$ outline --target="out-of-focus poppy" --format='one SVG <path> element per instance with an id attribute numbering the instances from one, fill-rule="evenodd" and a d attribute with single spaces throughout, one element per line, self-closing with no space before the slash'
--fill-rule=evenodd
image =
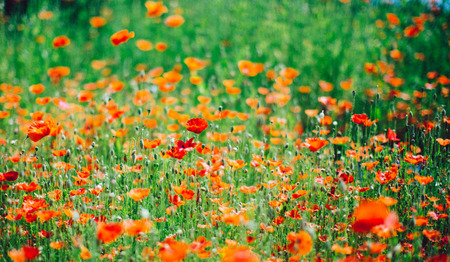
<path id="1" fill-rule="evenodd" d="M 110 39 L 113 45 L 116 46 L 117 46 L 128 41 L 130 38 L 134 38 L 135 34 L 132 30 L 130 33 L 127 29 L 124 29 L 113 34 Z"/>
<path id="2" fill-rule="evenodd" d="M 166 6 L 165 7 L 162 1 L 158 1 L 156 2 L 152 1 L 148 1 L 144 4 L 147 9 L 146 17 L 158 17 L 165 13 L 169 12 Z"/>
<path id="3" fill-rule="evenodd" d="M 171 238 L 168 238 L 163 241 L 158 243 L 159 248 L 158 257 L 164 262 L 175 262 L 180 261 L 186 258 L 188 254 L 189 249 L 189 245 L 183 242 L 179 241 L 177 241 Z"/>
<path id="4" fill-rule="evenodd" d="M 106 23 L 106 19 L 102 17 L 98 16 L 94 17 L 93 16 L 90 20 L 90 22 L 91 26 L 96 28 L 103 27 Z"/>
<path id="5" fill-rule="evenodd" d="M 122 224 L 120 223 L 108 223 L 100 222 L 98 223 L 97 232 L 97 237 L 101 242 L 106 244 L 114 242 L 122 233 L 123 231 Z"/>
<path id="6" fill-rule="evenodd" d="M 182 25 L 185 21 L 183 17 L 179 15 L 172 15 L 168 17 L 167 17 L 165 21 L 165 24 L 169 27 L 178 27 Z"/>
<path id="7" fill-rule="evenodd" d="M 59 37 L 55 37 L 52 44 L 55 49 L 64 47 L 69 45 L 71 41 L 70 40 L 67 36 L 57 36 Z"/>
<path id="8" fill-rule="evenodd" d="M 287 239 L 289 243 L 287 247 L 288 252 L 295 255 L 306 255 L 312 250 L 313 242 L 312 238 L 309 233 L 305 231 L 301 231 L 297 233 L 291 232 L 288 234 Z"/>
<path id="9" fill-rule="evenodd" d="M 362 233 L 369 232 L 372 228 L 376 226 L 385 224 L 389 216 L 394 216 L 394 214 L 391 214 L 389 210 L 386 205 L 379 201 L 375 200 L 360 204 L 353 212 L 353 216 L 355 219 L 352 225 L 352 230 L 356 232 Z"/>
<path id="10" fill-rule="evenodd" d="M 224 262 L 258 262 L 260 261 L 257 255 L 252 251 L 251 251 L 249 247 L 243 246 L 236 246 L 232 247 L 226 247 L 221 251 L 222 255 L 222 257 L 221 261 Z"/>
<path id="11" fill-rule="evenodd" d="M 124 220 L 122 223 L 123 228 L 125 233 L 128 235 L 132 236 L 136 236 L 140 234 L 141 233 L 147 233 L 152 227 L 152 223 L 150 220 L 146 219 L 142 219 L 140 220 Z"/>
<path id="12" fill-rule="evenodd" d="M 29 87 L 29 91 L 35 94 L 41 94 L 45 89 L 45 87 L 41 84 L 35 84 L 37 85 L 33 85 Z"/>

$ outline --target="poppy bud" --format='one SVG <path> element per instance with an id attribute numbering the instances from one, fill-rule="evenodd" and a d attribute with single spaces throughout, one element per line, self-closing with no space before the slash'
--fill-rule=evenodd
<path id="1" fill-rule="evenodd" d="M 218 106 L 220 107 L 218 108 L 219 112 L 222 112 L 223 107 L 222 106 Z"/>
<path id="2" fill-rule="evenodd" d="M 352 92 L 353 97 L 357 96 L 356 95 L 356 91 L 354 89 Z"/>

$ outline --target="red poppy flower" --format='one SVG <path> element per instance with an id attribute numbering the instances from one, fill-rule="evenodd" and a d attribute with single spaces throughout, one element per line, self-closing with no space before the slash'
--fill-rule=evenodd
<path id="1" fill-rule="evenodd" d="M 38 121 L 33 123 L 32 123 L 28 129 L 28 137 L 34 142 L 36 142 L 40 140 L 46 136 L 50 135 L 51 131 L 50 121 Z"/>
<path id="2" fill-rule="evenodd" d="M 355 210 L 352 217 L 355 217 L 355 221 L 353 222 L 352 227 L 353 231 L 361 233 L 369 232 L 374 227 L 379 225 L 383 225 L 392 224 L 390 220 L 395 220 L 394 217 L 396 217 L 395 213 L 390 212 L 386 205 L 379 201 L 371 201 L 359 205 Z"/>
<path id="3" fill-rule="evenodd" d="M 13 181 L 17 180 L 17 179 L 19 175 L 19 173 L 15 171 L 11 171 L 1 174 L 0 175 L 0 181 Z"/>
<path id="4" fill-rule="evenodd" d="M 206 120 L 202 118 L 194 118 L 187 121 L 186 126 L 187 130 L 192 132 L 198 134 L 202 133 L 208 126 L 208 124 Z"/>
<path id="5" fill-rule="evenodd" d="M 174 147 L 169 150 L 165 153 L 171 157 L 179 159 L 183 159 L 186 154 L 187 151 L 177 147 Z"/>
<path id="6" fill-rule="evenodd" d="M 181 140 L 177 140 L 175 143 L 176 147 L 181 150 L 188 151 L 192 151 L 198 143 L 194 143 L 192 142 L 194 138 L 193 136 L 192 138 L 191 138 L 185 142 L 184 142 Z"/>
<path id="7" fill-rule="evenodd" d="M 388 128 L 388 130 L 387 135 L 389 140 L 394 141 L 401 141 L 399 140 L 401 139 L 397 138 L 397 134 L 392 130 Z"/>

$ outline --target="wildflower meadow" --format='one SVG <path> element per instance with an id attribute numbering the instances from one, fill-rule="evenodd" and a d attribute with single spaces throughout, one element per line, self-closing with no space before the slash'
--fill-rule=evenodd
<path id="1" fill-rule="evenodd" d="M 450 226 L 449 222 L 450 188 L 450 78 L 450 13 L 448 1 L 306 0 L 107 0 L 6 0 L 0 3 L 0 261 L 221 261 L 225 262 L 338 261 L 450 261 Z"/>

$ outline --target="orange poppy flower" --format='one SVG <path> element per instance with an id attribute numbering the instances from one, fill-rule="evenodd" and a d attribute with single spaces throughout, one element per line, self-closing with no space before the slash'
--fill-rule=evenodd
<path id="1" fill-rule="evenodd" d="M 172 15 L 168 17 L 167 17 L 165 21 L 165 24 L 170 27 L 178 27 L 182 25 L 185 21 L 183 17 L 180 15 Z"/>
<path id="2" fill-rule="evenodd" d="M 128 132 L 128 130 L 124 129 L 118 129 L 117 131 L 113 130 L 111 130 L 111 131 L 115 137 L 124 137 Z"/>
<path id="3" fill-rule="evenodd" d="M 141 200 L 149 195 L 150 191 L 150 189 L 138 188 L 137 188 L 130 190 L 127 194 L 127 196 L 131 197 L 136 202 Z"/>
<path id="4" fill-rule="evenodd" d="M 53 155 L 57 157 L 60 157 L 66 155 L 67 151 L 68 150 L 56 150 L 52 152 Z"/>
<path id="5" fill-rule="evenodd" d="M 10 116 L 10 112 L 8 111 L 0 111 L 0 119 L 2 119 L 6 118 Z"/>
<path id="6" fill-rule="evenodd" d="M 343 90 L 350 90 L 352 87 L 352 79 L 350 78 L 348 79 L 340 82 L 340 85 Z"/>
<path id="7" fill-rule="evenodd" d="M 301 231 L 297 233 L 291 232 L 288 234 L 287 239 L 289 243 L 287 247 L 288 252 L 294 255 L 307 255 L 312 249 L 313 242 L 312 238 L 309 233 L 305 231 Z"/>
<path id="8" fill-rule="evenodd" d="M 233 95 L 237 95 L 241 93 L 241 89 L 237 87 L 226 87 L 226 92 L 229 94 Z"/>
<path id="9" fill-rule="evenodd" d="M 57 250 L 62 248 L 67 245 L 62 241 L 53 241 L 50 243 L 50 247 Z"/>
<path id="10" fill-rule="evenodd" d="M 167 7 L 163 5 L 163 2 L 161 1 L 156 2 L 152 1 L 148 1 L 144 4 L 147 9 L 146 17 L 158 17 L 165 13 L 169 12 L 168 11 Z"/>
<path id="11" fill-rule="evenodd" d="M 158 243 L 159 248 L 158 257 L 164 262 L 175 262 L 184 260 L 187 256 L 188 255 L 189 245 L 183 242 L 179 241 L 177 241 L 171 238 L 168 238 L 163 241 Z"/>
<path id="12" fill-rule="evenodd" d="M 93 93 L 89 91 L 83 90 L 79 92 L 78 97 L 78 101 L 81 102 L 88 102 L 94 98 L 94 93 Z"/>
<path id="13" fill-rule="evenodd" d="M 59 67 L 56 67 L 48 69 L 47 73 L 48 75 L 51 79 L 54 84 L 58 83 L 61 79 L 61 78 L 70 74 L 70 68 L 62 66 L 57 66 Z"/>
<path id="14" fill-rule="evenodd" d="M 258 63 L 256 64 L 249 61 L 243 60 L 241 61 L 239 61 L 238 66 L 241 73 L 248 76 L 252 77 L 255 76 L 260 73 L 264 70 L 264 68 L 263 64 Z"/>
<path id="15" fill-rule="evenodd" d="M 41 121 L 43 119 L 44 115 L 44 113 L 39 111 L 32 113 L 30 113 L 30 115 L 33 121 Z"/>
<path id="16" fill-rule="evenodd" d="M 299 74 L 298 70 L 294 69 L 295 68 L 287 67 L 289 68 L 284 68 L 284 69 L 280 71 L 280 75 L 285 78 L 289 79 L 293 79 L 297 77 Z"/>
<path id="17" fill-rule="evenodd" d="M 45 89 L 45 87 L 41 84 L 35 84 L 37 85 L 33 85 L 29 87 L 29 91 L 35 94 L 41 94 Z"/>
<path id="18" fill-rule="evenodd" d="M 255 193 L 259 190 L 258 189 L 256 186 L 243 186 L 245 185 L 241 186 L 239 190 L 244 193 L 246 194 L 250 194 Z"/>
<path id="19" fill-rule="evenodd" d="M 59 37 L 55 37 L 52 44 L 55 49 L 64 47 L 69 45 L 70 43 L 70 39 L 66 36 L 57 36 Z"/>
<path id="20" fill-rule="evenodd" d="M 388 22 L 392 25 L 396 25 L 400 24 L 400 21 L 396 14 L 391 13 L 387 13 L 386 15 Z"/>
<path id="21" fill-rule="evenodd" d="M 42 11 L 38 14 L 38 18 L 42 20 L 48 20 L 52 18 L 53 16 L 53 12 L 49 11 Z"/>
<path id="22" fill-rule="evenodd" d="M 222 257 L 221 261 L 224 262 L 258 262 L 260 261 L 257 255 L 247 247 L 245 246 L 234 246 L 230 247 L 226 247 L 221 251 L 222 255 Z"/>
<path id="23" fill-rule="evenodd" d="M 153 224 L 150 220 L 146 219 L 142 219 L 140 220 L 126 220 L 122 222 L 122 225 L 125 233 L 130 236 L 137 236 L 141 233 L 145 233 L 149 232 L 152 227 L 152 223 Z"/>
<path id="24" fill-rule="evenodd" d="M 90 22 L 91 26 L 96 28 L 103 27 L 105 24 L 106 26 L 106 19 L 102 17 L 98 16 L 94 17 L 93 16 L 90 20 Z"/>
<path id="25" fill-rule="evenodd" d="M 225 223 L 235 225 L 235 226 L 244 225 L 249 221 L 249 219 L 245 211 L 241 211 L 237 212 L 233 211 L 234 212 L 228 213 L 223 215 L 222 220 Z"/>
<path id="26" fill-rule="evenodd" d="M 189 80 L 190 80 L 190 82 L 194 85 L 198 85 L 202 83 L 203 81 L 203 79 L 199 76 L 191 76 Z"/>
<path id="27" fill-rule="evenodd" d="M 160 139 L 156 139 L 152 141 L 148 139 L 143 139 L 144 144 L 144 148 L 151 149 L 158 147 L 161 143 L 161 140 Z"/>
<path id="28" fill-rule="evenodd" d="M 368 171 L 372 170 L 374 167 L 378 165 L 379 161 L 374 161 L 376 162 L 370 162 L 364 163 L 361 165 L 366 167 Z"/>
<path id="29" fill-rule="evenodd" d="M 136 46 L 142 51 L 149 51 L 153 49 L 153 45 L 152 42 L 151 42 L 147 40 L 139 39 L 138 41 L 137 39 Z"/>
<path id="30" fill-rule="evenodd" d="M 318 138 L 306 138 L 305 141 L 304 146 L 308 147 L 311 151 L 311 152 L 315 152 L 321 148 L 327 145 L 329 142 L 326 140 Z"/>
<path id="31" fill-rule="evenodd" d="M 36 98 L 36 104 L 40 105 L 44 105 L 48 104 L 51 100 L 51 98 L 49 97 L 44 97 L 42 98 Z"/>
<path id="32" fill-rule="evenodd" d="M 188 57 L 184 59 L 184 62 L 188 67 L 190 71 L 195 71 L 203 69 L 206 66 L 207 62 L 203 60 L 198 59 L 193 57 Z"/>
<path id="33" fill-rule="evenodd" d="M 320 79 L 319 84 L 320 88 L 325 92 L 329 92 L 333 90 L 334 89 L 334 85 L 331 83 L 321 80 Z"/>
<path id="34" fill-rule="evenodd" d="M 130 32 L 126 29 L 119 31 L 112 35 L 110 39 L 113 45 L 116 46 L 117 46 L 128 41 L 130 38 L 134 38 L 135 34 L 133 31 Z"/>
<path id="35" fill-rule="evenodd" d="M 432 182 L 434 179 L 433 177 L 421 176 L 415 176 L 414 179 L 420 183 L 422 185 L 426 185 Z"/>
<path id="36" fill-rule="evenodd" d="M 428 156 L 426 157 L 421 156 L 423 155 L 418 155 L 406 154 L 405 158 L 403 159 L 407 162 L 416 165 L 422 163 L 426 163 L 427 159 L 428 161 Z"/>
<path id="37" fill-rule="evenodd" d="M 97 231 L 97 238 L 103 243 L 108 244 L 113 242 L 121 235 L 123 231 L 122 224 L 120 223 L 110 223 L 108 224 L 103 222 L 99 222 L 98 224 Z"/>
<path id="38" fill-rule="evenodd" d="M 448 146 L 446 145 L 450 144 L 450 139 L 445 139 L 445 140 L 441 138 L 437 138 L 436 141 L 442 146 Z"/>
<path id="39" fill-rule="evenodd" d="M 208 127 L 208 123 L 205 119 L 201 118 L 195 118 L 188 120 L 186 123 L 186 129 L 196 134 L 200 134 L 201 133 Z"/>
<path id="40" fill-rule="evenodd" d="M 168 46 L 167 45 L 167 44 L 163 42 L 159 42 L 155 44 L 155 49 L 160 52 L 162 52 L 166 50 Z"/>

